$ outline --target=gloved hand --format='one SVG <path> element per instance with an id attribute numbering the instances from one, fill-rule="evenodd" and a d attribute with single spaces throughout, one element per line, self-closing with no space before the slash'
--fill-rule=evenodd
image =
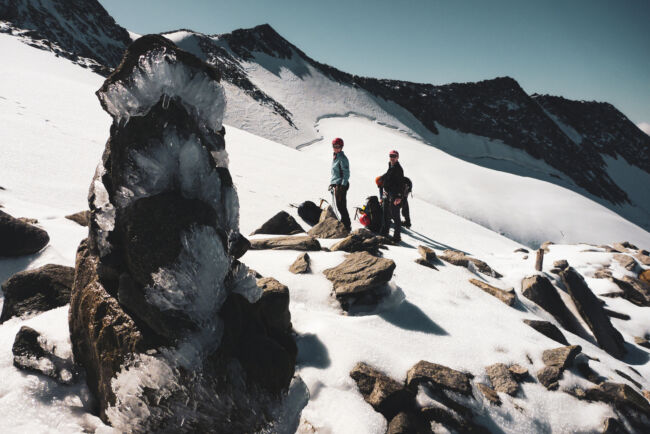
<path id="1" fill-rule="evenodd" d="M 333 191 L 335 190 L 336 184 L 330 184 L 329 189 L 328 187 L 328 191 L 332 192 Z"/>

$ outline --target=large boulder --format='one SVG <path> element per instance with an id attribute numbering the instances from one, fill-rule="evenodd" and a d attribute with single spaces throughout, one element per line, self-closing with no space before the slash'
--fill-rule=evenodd
<path id="1" fill-rule="evenodd" d="M 482 273 L 490 276 L 499 278 L 503 276 L 494 270 L 485 262 L 476 258 L 469 256 L 462 252 L 448 249 L 443 252 L 439 257 L 441 259 L 454 265 L 461 266 L 466 268 L 473 267 Z"/>
<path id="2" fill-rule="evenodd" d="M 2 290 L 4 294 L 4 302 L 2 312 L 0 316 L 0 324 L 14 316 L 19 316 L 30 313 L 44 312 L 70 303 L 70 294 L 74 277 L 74 268 L 60 265 L 49 264 L 38 268 L 17 273 L 2 284 Z"/>
<path id="3" fill-rule="evenodd" d="M 319 222 L 308 231 L 308 234 L 313 237 L 326 239 L 343 238 L 347 236 L 349 232 L 345 227 L 342 222 L 338 220 L 331 207 L 327 207 L 322 213 Z"/>
<path id="4" fill-rule="evenodd" d="M 615 357 L 622 358 L 626 352 L 622 335 L 613 326 L 600 301 L 590 289 L 580 274 L 571 267 L 560 272 L 560 275 L 564 284 L 572 298 L 580 314 L 593 333 L 600 347 Z"/>
<path id="5" fill-rule="evenodd" d="M 0 257 L 13 257 L 26 255 L 36 253 L 45 247 L 49 242 L 49 236 L 46 231 L 26 222 L 20 220 L 0 210 L 0 240 L 3 240 L 0 244 Z"/>
<path id="6" fill-rule="evenodd" d="M 246 266 L 237 260 L 248 249 L 248 242 L 239 232 L 239 204 L 229 170 L 222 123 L 225 100 L 217 71 L 159 35 L 147 35 L 132 43 L 122 62 L 97 93 L 103 107 L 112 117 L 111 135 L 91 185 L 89 199 L 91 214 L 88 239 L 79 246 L 69 314 L 70 335 L 75 360 L 85 368 L 88 387 L 95 397 L 100 417 L 120 432 L 162 432 L 172 428 L 176 432 L 252 432 L 266 429 L 273 422 L 274 410 L 287 391 L 295 370 L 296 347 L 291 330 L 288 289 L 277 282 L 265 281 L 258 285 Z"/>
<path id="7" fill-rule="evenodd" d="M 556 289 L 547 277 L 540 275 L 533 275 L 523 279 L 522 284 L 522 295 L 537 304 L 552 315 L 562 326 L 565 329 L 576 334 L 579 334 L 573 314 L 567 308 Z"/>
<path id="8" fill-rule="evenodd" d="M 270 219 L 264 223 L 261 227 L 252 232 L 251 235 L 261 234 L 276 235 L 292 235 L 305 232 L 293 217 L 285 211 L 280 211 Z"/>
<path id="9" fill-rule="evenodd" d="M 335 295 L 339 296 L 359 293 L 371 290 L 384 285 L 392 278 L 393 272 L 396 266 L 393 260 L 376 257 L 366 252 L 357 252 L 348 255 L 342 263 L 335 267 L 324 270 L 324 276 L 332 282 Z"/>
<path id="10" fill-rule="evenodd" d="M 288 250 L 311 251 L 317 251 L 321 250 L 321 246 L 317 239 L 311 236 L 288 236 L 286 237 L 281 237 L 261 239 L 255 239 L 250 241 L 251 245 L 250 250 Z"/>

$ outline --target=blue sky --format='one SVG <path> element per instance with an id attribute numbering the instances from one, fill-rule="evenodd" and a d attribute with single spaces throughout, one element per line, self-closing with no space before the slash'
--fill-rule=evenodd
<path id="1" fill-rule="evenodd" d="M 268 23 L 287 39 L 314 59 L 354 74 L 437 84 L 483 80 L 506 75 L 515 78 L 528 93 L 548 93 L 574 99 L 605 101 L 612 103 L 635 123 L 650 122 L 650 0 L 376 0 L 372 1 L 342 0 L 185 0 L 99 0 L 119 24 L 136 33 L 154 33 L 185 28 L 208 34 L 226 33 L 236 29 Z"/>

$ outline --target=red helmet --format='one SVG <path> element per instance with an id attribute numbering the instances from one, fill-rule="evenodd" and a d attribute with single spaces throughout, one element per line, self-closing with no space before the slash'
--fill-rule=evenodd
<path id="1" fill-rule="evenodd" d="M 335 138 L 332 142 L 332 146 L 339 146 L 343 147 L 344 143 L 342 139 L 340 138 Z"/>
<path id="2" fill-rule="evenodd" d="M 370 219 L 367 214 L 362 214 L 359 220 L 361 224 L 365 227 L 367 227 L 370 223 Z"/>
<path id="3" fill-rule="evenodd" d="M 394 156 L 399 157 L 399 154 L 397 150 L 392 150 L 389 152 L 389 156 Z"/>

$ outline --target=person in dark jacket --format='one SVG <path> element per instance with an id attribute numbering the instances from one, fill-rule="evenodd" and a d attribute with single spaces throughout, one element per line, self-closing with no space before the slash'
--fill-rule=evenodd
<path id="1" fill-rule="evenodd" d="M 395 149 L 389 152 L 389 163 L 387 172 L 382 177 L 382 200 L 383 222 L 381 232 L 382 235 L 387 236 L 391 225 L 391 219 L 394 223 L 394 231 L 392 239 L 396 242 L 401 241 L 401 230 L 400 205 L 403 197 L 404 187 L 404 177 L 403 170 L 398 160 L 400 155 Z"/>
<path id="2" fill-rule="evenodd" d="M 347 208 L 347 192 L 349 188 L 350 167 L 348 159 L 342 150 L 344 143 L 341 138 L 337 138 L 332 141 L 333 151 L 333 160 L 331 168 L 331 174 L 330 189 L 333 189 L 336 202 L 336 207 L 341 215 L 341 222 L 349 232 L 351 228 L 351 223 Z"/>
<path id="3" fill-rule="evenodd" d="M 404 177 L 404 188 L 403 197 L 401 203 L 401 207 L 402 215 L 404 218 L 404 220 L 401 225 L 409 229 L 411 226 L 410 211 L 408 199 L 409 194 L 412 192 L 412 181 L 408 177 Z"/>

